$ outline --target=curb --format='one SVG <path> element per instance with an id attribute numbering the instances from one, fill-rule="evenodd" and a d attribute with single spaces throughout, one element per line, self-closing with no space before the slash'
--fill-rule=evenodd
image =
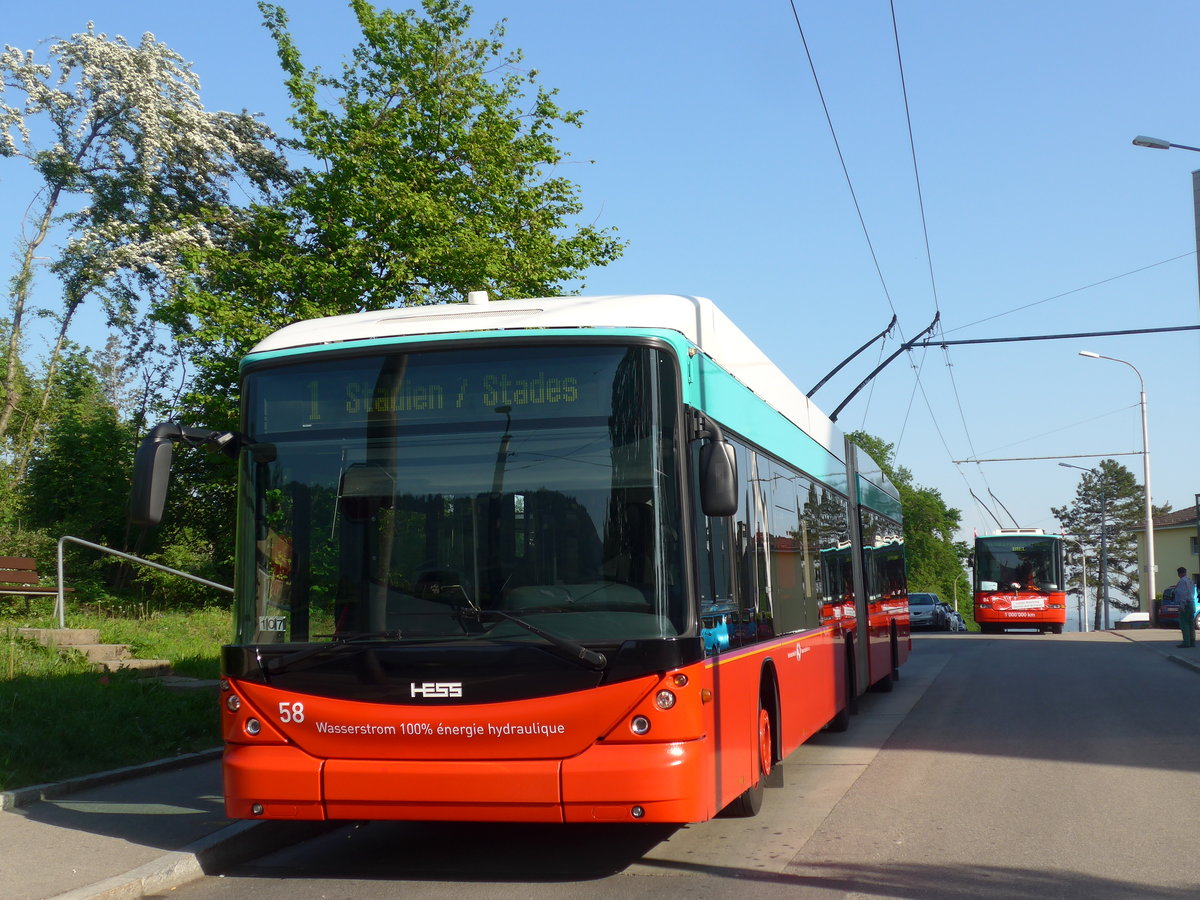
<path id="1" fill-rule="evenodd" d="M 1168 654 L 1166 658 L 1177 664 L 1195 671 L 1200 672 L 1200 664 L 1194 660 L 1189 658 L 1185 658 L 1174 654 Z"/>
<path id="2" fill-rule="evenodd" d="M 1200 659 L 1191 658 L 1168 652 L 1162 652 L 1149 645 L 1148 650 L 1158 653 L 1166 659 L 1176 664 L 1193 671 L 1200 672 Z M 1118 636 L 1123 638 L 1130 643 L 1137 644 L 1143 643 L 1118 631 L 1112 632 Z"/>
<path id="3" fill-rule="evenodd" d="M 36 785 L 0 792 L 0 810 L 5 811 L 20 808 L 41 800 L 52 799 L 80 791 L 132 778 L 154 774 L 220 758 L 224 748 L 218 747 L 194 753 L 162 759 L 143 764 L 67 779 L 57 782 Z"/>
<path id="4" fill-rule="evenodd" d="M 213 872 L 239 865 L 249 860 L 316 837 L 346 823 L 342 821 L 299 822 L 264 821 L 239 821 L 225 827 L 179 850 L 169 852 L 128 872 L 57 895 L 51 900 L 140 900 L 170 891 Z M 58 798 L 78 791 L 219 759 L 224 748 L 218 747 L 202 751 L 61 781 L 0 792 L 0 810 L 13 810 L 44 800 Z"/>
<path id="5" fill-rule="evenodd" d="M 308 822 L 244 821 L 226 827 L 178 851 L 173 851 L 130 871 L 93 884 L 57 895 L 49 900 L 140 900 L 147 897 L 156 897 L 217 871 L 239 865 L 246 861 L 313 838 L 346 823 L 341 821 Z"/>

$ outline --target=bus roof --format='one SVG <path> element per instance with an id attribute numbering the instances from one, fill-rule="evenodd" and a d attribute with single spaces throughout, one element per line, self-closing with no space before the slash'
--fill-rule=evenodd
<path id="1" fill-rule="evenodd" d="M 841 434 L 827 418 L 739 328 L 707 298 L 664 294 L 542 298 L 490 301 L 483 292 L 475 292 L 466 303 L 452 303 L 389 309 L 309 320 L 289 325 L 270 335 L 252 349 L 254 355 L 299 348 L 402 337 L 484 331 L 602 328 L 662 329 L 678 332 L 744 385 L 841 458 Z"/>
<path id="2" fill-rule="evenodd" d="M 974 539 L 981 540 L 1028 536 L 1041 536 L 1055 538 L 1059 538 L 1063 536 L 1053 532 L 1047 532 L 1041 528 L 1000 528 L 999 530 L 984 534 L 977 534 Z"/>

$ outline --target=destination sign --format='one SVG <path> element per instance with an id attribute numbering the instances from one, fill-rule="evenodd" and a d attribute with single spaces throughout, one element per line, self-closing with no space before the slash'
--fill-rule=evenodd
<path id="1" fill-rule="evenodd" d="M 521 348 L 488 351 L 420 353 L 330 360 L 321 364 L 311 362 L 253 373 L 247 378 L 247 395 L 252 418 L 256 418 L 258 435 L 293 431 L 411 425 L 496 420 L 498 416 L 523 417 L 561 416 L 588 417 L 611 415 L 615 383 L 629 395 L 620 402 L 645 404 L 646 379 L 636 376 L 645 372 L 643 351 L 617 347 L 574 347 L 538 349 Z"/>
<path id="2" fill-rule="evenodd" d="M 576 403 L 580 396 L 579 378 L 573 375 L 549 376 L 542 370 L 531 377 L 514 377 L 508 372 L 485 374 L 479 378 L 479 384 L 472 386 L 471 379 L 464 377 L 450 385 L 453 408 L 496 408 L 501 406 L 566 405 Z M 372 413 L 443 410 L 448 402 L 446 385 L 440 382 L 426 383 L 402 382 L 398 385 L 350 381 L 345 386 L 345 413 L 352 416 Z M 319 397 L 321 382 L 316 379 L 309 382 L 309 390 Z"/>

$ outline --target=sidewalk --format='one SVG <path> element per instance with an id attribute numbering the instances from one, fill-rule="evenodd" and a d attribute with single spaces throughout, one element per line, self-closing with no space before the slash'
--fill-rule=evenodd
<path id="1" fill-rule="evenodd" d="M 1180 630 L 1159 628 L 1153 629 L 1113 630 L 1107 633 L 1123 638 L 1158 653 L 1173 662 L 1200 673 L 1200 648 L 1179 648 L 1178 645 L 1182 639 Z"/>
<path id="2" fill-rule="evenodd" d="M 54 784 L 0 793 L 0 896 L 11 900 L 127 900 L 165 893 L 197 878 L 307 839 L 342 823 L 235 822 L 224 818 L 219 748 L 203 753 Z M 1178 649 L 1179 632 L 1147 629 L 1104 632 L 1103 639 L 1129 641 L 1200 674 L 1200 649 Z"/>
<path id="3" fill-rule="evenodd" d="M 220 749 L 52 785 L 42 785 L 0 794 L 4 810 L 0 817 L 0 894 L 8 900 L 124 900 L 168 891 L 203 875 L 308 838 L 330 827 L 327 823 L 236 822 L 225 818 L 221 793 Z"/>

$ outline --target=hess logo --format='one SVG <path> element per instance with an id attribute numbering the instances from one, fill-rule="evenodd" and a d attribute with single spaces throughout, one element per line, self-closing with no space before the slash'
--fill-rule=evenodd
<path id="1" fill-rule="evenodd" d="M 410 683 L 411 697 L 436 698 L 462 698 L 462 682 L 425 682 L 423 683 Z"/>

